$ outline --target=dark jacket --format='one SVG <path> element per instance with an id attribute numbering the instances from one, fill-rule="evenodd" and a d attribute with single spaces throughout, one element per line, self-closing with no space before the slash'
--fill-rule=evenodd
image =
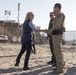
<path id="1" fill-rule="evenodd" d="M 48 30 L 51 29 L 53 24 L 52 23 L 53 19 L 51 19 L 49 23 Z"/>
<path id="2" fill-rule="evenodd" d="M 49 23 L 48 29 L 49 31 L 52 27 L 53 23 L 52 22 L 54 18 L 52 19 L 51 19 Z M 49 33 L 48 35 L 47 33 L 47 38 L 50 37 Z"/>
<path id="3" fill-rule="evenodd" d="M 32 20 L 28 20 L 23 23 L 23 28 L 22 37 L 21 41 L 24 43 L 31 41 L 31 32 L 32 30 L 30 26 L 29 27 L 29 22 Z"/>

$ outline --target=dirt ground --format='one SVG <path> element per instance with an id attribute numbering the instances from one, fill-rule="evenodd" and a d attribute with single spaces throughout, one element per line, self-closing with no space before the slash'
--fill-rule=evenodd
<path id="1" fill-rule="evenodd" d="M 31 53 L 31 56 L 29 62 L 29 66 L 31 69 L 32 70 L 24 71 L 23 72 L 23 68 L 24 60 L 26 52 L 23 55 L 21 59 L 19 67 L 14 67 L 15 61 L 18 54 L 21 48 L 21 44 L 5 44 L 1 43 L 0 46 L 0 75 L 55 75 L 51 73 L 53 72 L 52 71 L 53 67 L 52 66 L 47 64 L 48 60 L 49 62 L 51 58 L 50 52 L 49 45 L 36 45 L 36 54 Z M 71 46 L 67 45 L 64 45 L 62 49 L 63 54 L 65 63 L 64 73 L 62 74 L 59 75 L 76 75 L 76 49 L 75 45 L 74 47 L 70 45 Z"/>

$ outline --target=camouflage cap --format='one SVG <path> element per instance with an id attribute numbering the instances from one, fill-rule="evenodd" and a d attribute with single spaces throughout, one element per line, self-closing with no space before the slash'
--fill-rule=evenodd
<path id="1" fill-rule="evenodd" d="M 61 9 L 61 4 L 60 3 L 56 3 L 54 6 L 54 8 L 57 7 L 60 9 Z"/>

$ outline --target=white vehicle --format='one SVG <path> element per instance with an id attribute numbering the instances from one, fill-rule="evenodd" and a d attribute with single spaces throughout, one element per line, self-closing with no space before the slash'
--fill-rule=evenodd
<path id="1" fill-rule="evenodd" d="M 5 35 L 0 35 L 0 42 L 7 42 L 8 41 L 8 37 Z"/>

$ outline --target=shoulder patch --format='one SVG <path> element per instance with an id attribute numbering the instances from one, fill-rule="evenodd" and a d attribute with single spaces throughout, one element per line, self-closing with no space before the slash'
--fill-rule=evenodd
<path id="1" fill-rule="evenodd" d="M 57 18 L 61 18 L 61 14 L 59 14 L 58 13 Z"/>

